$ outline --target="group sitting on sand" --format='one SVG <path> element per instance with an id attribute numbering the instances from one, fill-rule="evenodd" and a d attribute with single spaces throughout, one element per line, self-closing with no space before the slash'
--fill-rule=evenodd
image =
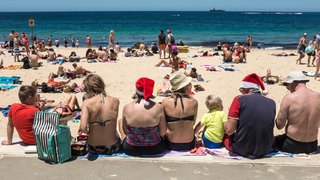
<path id="1" fill-rule="evenodd" d="M 133 100 L 125 105 L 122 112 L 122 117 L 118 118 L 119 110 L 119 99 L 106 94 L 104 81 L 98 74 L 89 74 L 83 81 L 83 88 L 86 94 L 85 99 L 81 107 L 75 97 L 71 96 L 61 104 L 47 104 L 41 101 L 35 88 L 31 86 L 22 86 L 19 91 L 20 103 L 14 103 L 11 107 L 8 114 L 7 139 L 2 141 L 2 145 L 12 145 L 13 130 L 16 129 L 24 144 L 36 144 L 32 129 L 35 112 L 43 110 L 49 107 L 53 108 L 53 112 L 58 113 L 62 116 L 71 115 L 76 108 L 81 110 L 80 126 L 78 131 L 79 135 L 84 134 L 88 135 L 87 146 L 89 153 L 96 154 L 112 154 L 121 150 L 130 156 L 156 155 L 168 150 L 181 151 L 189 151 L 202 146 L 209 148 L 219 148 L 224 147 L 230 151 L 242 156 L 250 158 L 260 158 L 271 152 L 278 150 L 291 153 L 314 153 L 317 149 L 317 139 L 319 123 L 318 118 L 320 114 L 320 93 L 311 90 L 305 85 L 308 81 L 300 71 L 291 72 L 283 83 L 290 92 L 282 100 L 277 118 L 276 116 L 276 102 L 266 96 L 263 79 L 255 73 L 250 74 L 243 78 L 239 90 L 241 94 L 234 98 L 227 114 L 223 112 L 222 98 L 213 94 L 208 95 L 205 102 L 208 112 L 202 115 L 200 122 L 196 124 L 198 113 L 198 101 L 190 93 L 192 86 L 191 82 L 192 78 L 180 71 L 175 71 L 168 78 L 171 94 L 159 103 L 152 100 L 155 81 L 147 77 L 140 77 L 135 84 L 135 95 Z M 275 137 L 273 133 L 274 125 L 279 129 L 285 128 L 285 133 Z M 269 77 L 272 72 L 268 71 Z"/>

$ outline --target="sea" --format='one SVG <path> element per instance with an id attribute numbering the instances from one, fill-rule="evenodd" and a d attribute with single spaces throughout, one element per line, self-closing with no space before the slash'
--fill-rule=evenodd
<path id="1" fill-rule="evenodd" d="M 199 46 L 214 47 L 218 42 L 222 42 L 235 43 L 233 42 L 245 43 L 248 35 L 253 37 L 253 45 L 262 44 L 266 47 L 270 47 L 296 48 L 299 39 L 304 33 L 308 33 L 307 40 L 309 40 L 320 31 L 320 12 L 227 12 L 193 11 L 132 11 L 128 12 L 122 11 L 111 11 L 105 12 L 95 11 L 89 12 L 0 12 L 0 41 L 4 42 L 8 40 L 8 34 L 13 30 L 17 32 L 26 32 L 30 38 L 33 32 L 34 36 L 41 40 L 46 40 L 49 36 L 53 39 L 58 38 L 61 42 L 65 37 L 69 40 L 76 37 L 79 41 L 80 46 L 85 46 L 86 35 L 91 36 L 93 46 L 107 46 L 108 38 L 110 30 L 115 30 L 115 39 L 121 46 L 126 47 L 132 46 L 137 42 L 145 42 L 147 45 L 155 42 L 160 30 L 164 30 L 171 29 L 177 41 L 181 39 L 184 43 L 190 46 Z M 34 26 L 30 28 L 29 23 L 30 18 L 34 19 Z"/>

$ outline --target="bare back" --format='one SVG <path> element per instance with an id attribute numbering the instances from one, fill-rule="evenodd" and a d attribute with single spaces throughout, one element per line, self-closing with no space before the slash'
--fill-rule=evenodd
<path id="1" fill-rule="evenodd" d="M 305 86 L 300 88 L 296 91 L 292 93 L 285 96 L 282 101 L 279 113 L 277 119 L 280 123 L 287 121 L 285 128 L 287 136 L 297 141 L 304 142 L 311 142 L 317 140 L 318 130 L 320 119 L 320 94 L 305 87 Z"/>
<path id="2" fill-rule="evenodd" d="M 137 102 L 137 100 L 134 100 L 134 101 L 124 106 L 123 111 L 123 115 L 122 119 L 123 123 L 123 130 L 126 135 L 127 128 L 128 126 L 133 127 L 152 127 L 159 126 L 161 136 L 164 136 L 166 131 L 166 126 L 164 116 L 164 111 L 161 105 L 152 101 L 149 101 L 150 105 L 146 107 L 145 108 L 143 101 L 145 100 L 141 100 L 141 102 Z"/>
<path id="3" fill-rule="evenodd" d="M 197 100 L 191 97 L 189 98 L 182 98 L 184 109 L 182 109 L 182 105 L 179 97 L 177 100 L 177 104 L 175 107 L 174 103 L 174 99 L 170 97 L 171 98 L 167 98 L 162 101 L 162 105 L 164 109 L 166 117 L 182 118 L 180 119 L 182 120 L 171 122 L 167 122 L 167 135 L 170 142 L 177 143 L 184 143 L 191 142 L 194 138 L 194 131 L 193 127 L 195 122 L 197 118 L 198 103 Z M 194 120 L 184 120 L 183 118 L 187 117 L 191 117 L 189 116 L 194 116 Z"/>
<path id="4" fill-rule="evenodd" d="M 94 146 L 109 146 L 115 144 L 118 140 L 118 135 L 116 130 L 118 114 L 119 106 L 119 100 L 113 97 L 109 96 L 104 96 L 101 94 L 93 97 L 84 101 L 82 105 L 81 126 L 80 124 L 81 129 L 85 129 L 89 125 L 89 129 L 88 136 L 89 134 L 88 144 Z"/>

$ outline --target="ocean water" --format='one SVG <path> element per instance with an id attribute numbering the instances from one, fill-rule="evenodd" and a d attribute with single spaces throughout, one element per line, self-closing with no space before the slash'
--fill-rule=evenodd
<path id="1" fill-rule="evenodd" d="M 155 41 L 160 29 L 165 30 L 171 28 L 176 40 L 182 39 L 184 43 L 193 46 L 213 46 L 218 42 L 245 42 L 248 35 L 253 35 L 254 45 L 262 43 L 268 46 L 296 47 L 298 40 L 303 33 L 309 33 L 307 39 L 311 39 L 316 34 L 320 31 L 320 13 L 303 12 L 299 13 L 271 12 L 227 12 L 223 13 L 203 12 L 186 12 L 179 11 L 175 12 L 12 12 L 8 13 L 0 12 L 0 41 L 6 41 L 9 33 L 13 30 L 20 32 L 26 32 L 31 38 L 31 29 L 28 25 L 29 18 L 35 19 L 34 34 L 38 39 L 45 39 L 49 37 L 62 39 L 75 37 L 79 38 L 80 46 L 85 46 L 85 39 L 86 35 L 91 35 L 93 46 L 107 46 L 107 43 L 110 30 L 114 29 L 116 42 L 123 46 L 131 46 L 136 42 L 144 41 L 148 44 Z"/>

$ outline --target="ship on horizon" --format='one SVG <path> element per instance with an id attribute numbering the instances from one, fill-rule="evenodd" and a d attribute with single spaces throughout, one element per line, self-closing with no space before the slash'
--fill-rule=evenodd
<path id="1" fill-rule="evenodd" d="M 210 12 L 225 12 L 225 10 L 221 9 L 216 9 L 214 6 L 211 10 L 210 8 Z"/>

